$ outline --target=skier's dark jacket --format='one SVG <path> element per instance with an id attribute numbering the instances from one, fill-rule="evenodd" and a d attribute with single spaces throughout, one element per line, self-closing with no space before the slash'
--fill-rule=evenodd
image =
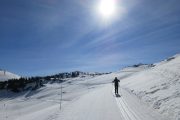
<path id="1" fill-rule="evenodd" d="M 117 79 L 117 77 L 115 77 L 114 81 L 111 81 L 114 83 L 115 87 L 118 87 L 119 85 L 120 80 Z"/>

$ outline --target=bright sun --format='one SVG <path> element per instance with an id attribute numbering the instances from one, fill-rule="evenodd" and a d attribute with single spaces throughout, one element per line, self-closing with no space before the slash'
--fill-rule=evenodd
<path id="1" fill-rule="evenodd" d="M 100 0 L 100 2 L 98 6 L 98 10 L 101 15 L 105 18 L 110 18 L 114 16 L 116 12 L 116 1 L 114 0 Z"/>

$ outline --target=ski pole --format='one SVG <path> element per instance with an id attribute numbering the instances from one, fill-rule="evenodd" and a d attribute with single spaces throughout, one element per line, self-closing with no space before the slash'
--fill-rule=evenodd
<path id="1" fill-rule="evenodd" d="M 120 83 L 119 85 L 119 91 L 120 95 L 122 95 Z"/>
<path id="2" fill-rule="evenodd" d="M 61 84 L 61 90 L 60 103 L 60 111 L 61 109 L 62 105 L 61 107 L 62 101 L 62 82 Z"/>

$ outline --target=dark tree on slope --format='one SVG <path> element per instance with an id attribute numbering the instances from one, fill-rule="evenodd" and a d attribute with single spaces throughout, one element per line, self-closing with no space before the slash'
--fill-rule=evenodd
<path id="1" fill-rule="evenodd" d="M 71 77 L 78 77 L 80 73 L 78 72 L 80 71 L 75 71 L 74 73 L 73 71 Z"/>

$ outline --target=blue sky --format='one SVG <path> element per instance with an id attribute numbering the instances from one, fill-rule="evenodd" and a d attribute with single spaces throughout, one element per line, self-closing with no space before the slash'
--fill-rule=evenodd
<path id="1" fill-rule="evenodd" d="M 154 1 L 150 0 L 117 0 L 118 7 L 123 9 L 123 12 L 119 10 L 115 19 L 109 20 L 104 20 L 97 12 L 95 8 L 99 0 L 0 0 L 0 68 L 8 70 L 24 76 L 39 75 L 46 75 L 61 72 L 78 70 L 85 71 L 97 71 L 101 72 L 114 71 L 126 66 L 142 62 L 143 63 L 152 63 L 157 62 L 180 52 L 180 0 L 158 0 Z"/>

